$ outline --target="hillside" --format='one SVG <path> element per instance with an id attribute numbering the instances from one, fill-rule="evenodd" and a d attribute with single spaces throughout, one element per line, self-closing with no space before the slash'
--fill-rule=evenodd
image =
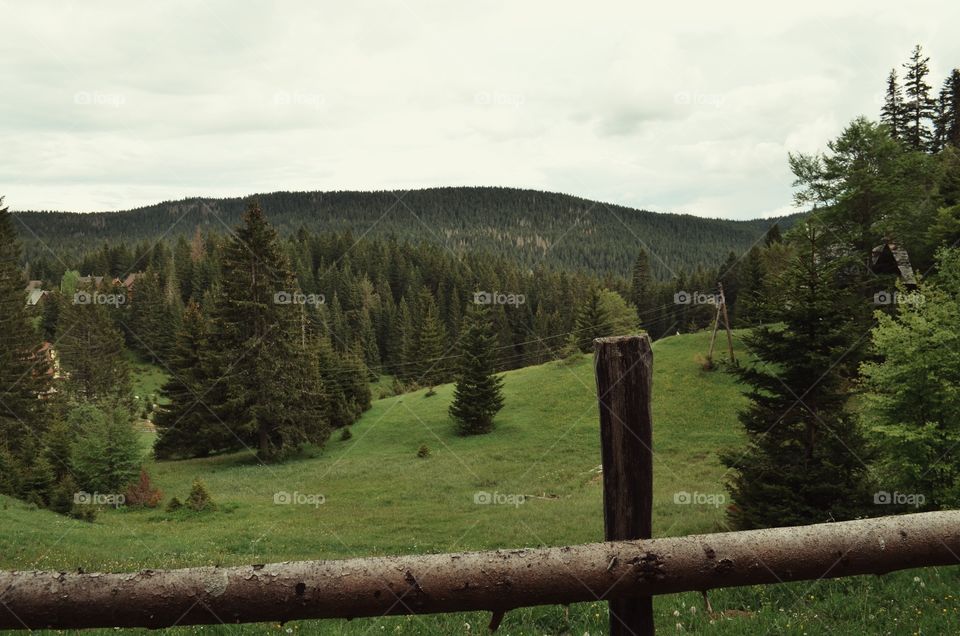
<path id="1" fill-rule="evenodd" d="M 649 250 L 655 277 L 665 278 L 673 269 L 717 266 L 729 252 L 744 253 L 776 222 L 785 230 L 801 215 L 770 219 L 734 221 L 638 210 L 557 193 L 495 187 L 460 187 L 414 190 L 407 192 L 274 192 L 239 198 L 200 198 L 172 201 L 127 211 L 80 214 L 65 212 L 17 211 L 27 258 L 49 257 L 48 248 L 62 257 L 97 247 L 103 240 L 132 242 L 193 235 L 196 229 L 221 233 L 236 225 L 249 199 L 258 198 L 271 221 L 282 233 L 293 233 L 301 227 L 318 231 L 351 231 L 359 235 L 396 237 L 438 243 L 457 253 L 467 249 L 510 256 L 525 266 L 548 265 L 603 274 L 626 275 L 641 245 Z"/>
<path id="2" fill-rule="evenodd" d="M 257 466 L 246 452 L 206 459 L 148 464 L 165 497 L 185 497 L 195 476 L 204 479 L 221 510 L 199 516 L 158 511 L 103 511 L 94 525 L 78 522 L 0 496 L 0 564 L 1 568 L 126 571 L 153 568 L 463 550 L 587 542 L 602 538 L 601 492 L 596 468 L 600 462 L 594 379 L 589 355 L 568 363 L 551 363 L 505 373 L 506 404 L 493 434 L 469 439 L 455 436 L 446 414 L 453 387 L 444 385 L 430 398 L 423 391 L 380 400 L 353 426 L 353 438 L 343 442 L 337 435 L 321 453 L 282 465 Z M 960 580 L 957 567 L 921 571 L 922 589 L 909 571 L 891 576 L 713 592 L 713 606 L 757 613 L 731 620 L 706 617 L 698 593 L 657 598 L 658 624 L 682 623 L 685 630 L 715 634 L 755 633 L 759 624 L 775 633 L 895 633 L 904 622 L 935 634 L 959 618 L 949 599 Z M 723 473 L 716 451 L 742 443 L 735 414 L 745 400 L 729 374 L 703 372 L 694 359 L 707 348 L 708 333 L 671 337 L 655 343 L 654 410 L 655 487 L 654 532 L 658 537 L 723 529 L 723 506 L 676 504 L 675 492 L 723 495 Z M 402 634 L 468 634 L 489 619 L 479 613 L 450 616 L 217 628 L 182 628 L 172 633 L 257 634 L 267 631 L 358 635 L 375 627 Z M 507 634 L 601 633 L 607 622 L 602 603 L 571 606 L 569 620 L 560 606 L 510 612 L 500 632 Z M 522 504 L 477 505 L 477 492 L 503 497 L 526 495 Z M 275 504 L 279 492 L 303 504 Z M 428 459 L 416 457 L 421 443 L 431 448 Z M 899 601 L 909 595 L 914 602 L 902 607 Z"/>

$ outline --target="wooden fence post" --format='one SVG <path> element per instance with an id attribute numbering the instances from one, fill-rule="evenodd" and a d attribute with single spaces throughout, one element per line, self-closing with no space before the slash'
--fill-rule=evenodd
<path id="1" fill-rule="evenodd" d="M 652 422 L 651 403 L 652 381 L 652 352 L 649 336 L 643 335 L 602 338 L 594 340 L 594 359 L 599 405 L 603 485 L 605 541 L 652 538 Z M 613 599 L 609 603 L 611 636 L 645 636 L 654 634 L 652 596 Z"/>

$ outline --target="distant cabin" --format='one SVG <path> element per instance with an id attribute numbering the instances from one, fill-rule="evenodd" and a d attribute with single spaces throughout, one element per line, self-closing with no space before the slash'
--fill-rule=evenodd
<path id="1" fill-rule="evenodd" d="M 26 303 L 28 307 L 35 307 L 46 297 L 49 292 L 41 289 L 29 289 L 27 297 L 27 303 Z"/>
<path id="2" fill-rule="evenodd" d="M 892 241 L 888 241 L 872 249 L 870 260 L 870 270 L 876 274 L 888 274 L 898 276 L 908 289 L 916 289 L 917 281 L 907 251 Z"/>

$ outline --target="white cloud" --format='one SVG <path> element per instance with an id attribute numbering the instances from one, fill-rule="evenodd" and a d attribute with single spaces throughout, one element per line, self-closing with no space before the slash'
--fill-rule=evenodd
<path id="1" fill-rule="evenodd" d="M 467 4 L 411 0 L 350 3 L 237 3 L 207 0 L 140 5 L 119 2 L 75 3 L 56 7 L 0 1 L 5 30 L 0 41 L 0 148 L 0 192 L 14 209 L 118 210 L 182 196 L 243 194 L 282 189 L 367 189 L 427 187 L 435 185 L 508 185 L 560 191 L 648 209 L 745 219 L 790 210 L 791 191 L 786 152 L 818 150 L 857 114 L 876 115 L 886 72 L 904 60 L 915 42 L 924 43 L 937 78 L 960 59 L 960 42 L 953 31 L 960 9 L 928 1 L 899 6 L 812 0 L 785 10 L 773 3 L 665 3 L 600 2 L 592 4 L 479 2 Z"/>

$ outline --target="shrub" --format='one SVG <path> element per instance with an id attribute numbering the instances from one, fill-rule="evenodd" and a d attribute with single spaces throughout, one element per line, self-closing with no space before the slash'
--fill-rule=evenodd
<path id="1" fill-rule="evenodd" d="M 163 493 L 152 485 L 150 478 L 145 469 L 141 468 L 139 479 L 138 483 L 129 485 L 125 494 L 125 501 L 128 506 L 140 506 L 150 508 L 155 508 L 159 505 L 163 498 Z"/>
<path id="2" fill-rule="evenodd" d="M 344 441 L 348 440 L 352 438 L 352 433 L 350 427 L 344 427 L 341 432 L 340 437 L 340 441 Z"/>
<path id="3" fill-rule="evenodd" d="M 72 514 L 75 506 L 74 499 L 78 489 L 74 480 L 70 474 L 66 474 L 60 481 L 54 489 L 51 495 L 50 506 L 51 510 L 61 514 Z"/>
<path id="4" fill-rule="evenodd" d="M 174 512 L 179 510 L 183 508 L 183 503 L 175 495 L 169 502 L 166 507 L 166 512 Z"/>
<path id="5" fill-rule="evenodd" d="M 431 452 L 429 448 L 426 444 L 421 444 L 417 452 L 417 458 L 426 458 L 430 456 Z"/>
<path id="6" fill-rule="evenodd" d="M 77 505 L 72 508 L 70 512 L 70 516 L 78 520 L 92 523 L 96 520 L 97 514 L 97 508 L 94 506 L 85 506 Z"/>
<path id="7" fill-rule="evenodd" d="M 184 505 L 191 510 L 197 512 L 208 510 L 212 511 L 216 509 L 216 505 L 212 499 L 203 481 L 198 478 L 194 480 L 189 496 Z"/>

